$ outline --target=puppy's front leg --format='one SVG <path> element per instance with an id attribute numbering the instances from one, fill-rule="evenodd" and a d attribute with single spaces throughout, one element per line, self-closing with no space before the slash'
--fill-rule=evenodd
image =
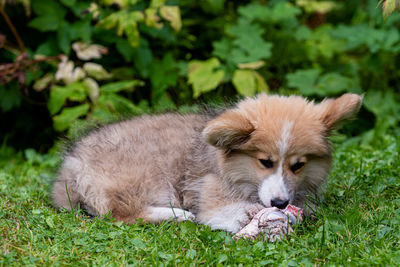
<path id="1" fill-rule="evenodd" d="M 208 225 L 213 229 L 220 229 L 225 230 L 232 233 L 236 233 L 242 228 L 249 223 L 252 218 L 262 209 L 265 208 L 261 205 L 256 203 L 242 201 L 233 203 L 217 208 L 218 207 L 207 210 L 203 210 L 200 211 L 197 218 L 199 222 L 203 224 Z"/>
<path id="2" fill-rule="evenodd" d="M 202 177 L 202 185 L 199 193 L 199 210 L 196 216 L 197 221 L 202 224 L 208 225 L 213 229 L 220 229 L 228 231 L 232 233 L 236 233 L 243 227 L 250 222 L 254 215 L 264 207 L 260 204 L 250 202 L 239 195 L 236 195 L 229 183 L 225 183 L 221 178 L 214 174 L 210 174 Z"/>

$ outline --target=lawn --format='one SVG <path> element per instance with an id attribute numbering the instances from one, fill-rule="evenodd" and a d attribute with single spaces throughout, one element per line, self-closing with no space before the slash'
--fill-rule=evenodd
<path id="1" fill-rule="evenodd" d="M 157 226 L 140 223 L 133 225 L 118 223 L 109 218 L 88 218 L 77 210 L 72 213 L 55 210 L 51 205 L 49 194 L 50 185 L 55 176 L 59 158 L 55 153 L 40 155 L 32 150 L 16 153 L 6 147 L 0 148 L 0 262 L 1 266 L 60 265 L 82 266 L 89 265 L 123 266 L 130 265 L 275 265 L 291 266 L 332 265 L 400 265 L 400 136 L 387 134 L 372 145 L 360 145 L 358 138 L 345 142 L 335 142 L 334 167 L 321 199 L 322 203 L 312 218 L 306 218 L 303 224 L 295 228 L 294 234 L 278 243 L 264 243 L 261 239 L 253 241 L 241 240 L 236 242 L 225 231 L 212 231 L 207 227 L 188 222 L 179 223 L 169 222 Z"/>

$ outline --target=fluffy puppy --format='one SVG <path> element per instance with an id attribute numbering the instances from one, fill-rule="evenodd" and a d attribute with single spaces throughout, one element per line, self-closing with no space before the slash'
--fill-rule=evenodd
<path id="1" fill-rule="evenodd" d="M 354 94 L 346 94 L 337 99 L 327 99 L 318 104 L 297 96 L 281 96 L 261 94 L 256 97 L 242 100 L 234 107 L 215 117 L 195 114 L 189 115 L 168 114 L 151 116 L 147 115 L 102 127 L 80 140 L 66 153 L 52 191 L 53 200 L 56 207 L 63 207 L 69 210 L 79 204 L 90 214 L 100 216 L 110 212 L 113 217 L 124 222 L 133 223 L 140 217 L 147 222 L 155 223 L 173 218 L 180 220 L 190 219 L 209 226 L 213 229 L 222 229 L 235 233 L 248 223 L 252 216 L 264 207 L 284 208 L 289 203 L 303 207 L 307 196 L 316 194 L 329 173 L 331 166 L 331 150 L 328 138 L 332 130 L 356 114 L 360 107 L 362 98 Z"/>

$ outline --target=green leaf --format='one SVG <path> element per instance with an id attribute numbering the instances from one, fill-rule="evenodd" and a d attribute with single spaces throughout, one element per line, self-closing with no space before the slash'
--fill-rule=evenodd
<path id="1" fill-rule="evenodd" d="M 125 17 L 126 11 L 117 11 L 119 12 L 115 12 L 106 17 L 98 23 L 99 26 L 104 28 L 106 29 L 110 29 L 115 27 L 119 25 L 118 24 L 120 19 L 120 17 Z M 121 32 L 122 33 L 117 33 L 120 35 L 123 33 Z"/>
<path id="2" fill-rule="evenodd" d="M 297 1 L 297 5 L 304 8 L 307 13 L 315 13 L 317 12 L 323 14 L 327 13 L 331 11 L 340 7 L 340 3 L 336 3 L 333 1 L 325 1 L 307 0 L 299 0 L 301 1 Z"/>
<path id="3" fill-rule="evenodd" d="M 31 1 L 32 8 L 35 14 L 40 15 L 46 16 L 47 15 L 52 15 L 60 19 L 63 19 L 66 13 L 66 9 L 56 1 L 52 0 L 53 1 L 43 0 L 35 0 Z"/>
<path id="4" fill-rule="evenodd" d="M 174 110 L 176 109 L 176 105 L 175 104 L 166 93 L 165 93 L 160 96 L 152 103 L 153 105 L 154 110 L 157 112 L 161 112 L 169 110 Z"/>
<path id="5" fill-rule="evenodd" d="M 318 84 L 317 84 L 315 93 L 322 95 L 333 95 L 338 94 L 342 92 L 344 92 L 350 89 L 351 81 L 351 79 L 337 73 L 327 73 L 319 78 Z"/>
<path id="6" fill-rule="evenodd" d="M 165 0 L 151 0 L 150 3 L 150 7 L 153 8 L 160 8 L 165 2 Z"/>
<path id="7" fill-rule="evenodd" d="M 98 105 L 107 107 L 111 110 L 110 111 L 125 115 L 134 115 L 141 114 L 142 110 L 136 106 L 129 100 L 123 97 L 113 93 L 107 93 L 109 94 L 104 94 L 99 97 L 98 101 Z"/>
<path id="8" fill-rule="evenodd" d="M 260 25 L 253 23 L 246 19 L 240 18 L 239 19 L 237 24 L 232 26 L 227 29 L 227 33 L 230 35 L 244 40 L 249 37 L 254 36 L 260 36 L 265 33 L 265 29 L 263 29 Z"/>
<path id="9" fill-rule="evenodd" d="M 32 20 L 28 23 L 29 26 L 43 32 L 49 31 L 53 31 L 57 30 L 60 23 L 66 15 L 66 9 L 56 1 L 40 0 L 31 1 L 33 12 L 38 15 L 37 17 Z"/>
<path id="10" fill-rule="evenodd" d="M 160 13 L 162 17 L 170 22 L 171 26 L 176 32 L 180 31 L 180 30 L 182 26 L 180 11 L 180 10 L 179 6 L 165 6 L 165 5 L 160 8 Z"/>
<path id="11" fill-rule="evenodd" d="M 371 53 L 377 53 L 380 49 L 396 53 L 399 49 L 399 42 L 400 38 L 399 34 L 397 30 L 393 28 L 383 29 L 378 29 L 372 28 L 366 24 L 361 24 L 359 25 L 353 25 L 351 26 L 341 25 L 331 31 L 331 35 L 336 39 L 342 39 L 344 44 L 343 46 L 344 50 L 354 50 L 360 47 L 367 46 Z"/>
<path id="12" fill-rule="evenodd" d="M 147 42 L 144 41 L 144 38 L 142 38 L 140 43 L 141 43 L 139 47 L 131 49 L 132 49 L 134 65 L 139 74 L 146 78 L 149 76 L 152 63 L 156 61 L 153 61 L 153 54 L 149 47 L 148 46 Z"/>
<path id="13" fill-rule="evenodd" d="M 241 18 L 236 25 L 233 26 L 228 29 L 227 33 L 234 37 L 233 44 L 237 47 L 233 49 L 228 57 L 231 60 L 236 64 L 253 62 L 269 58 L 271 54 L 272 43 L 267 42 L 261 37 L 265 30 L 257 24 L 253 23 L 253 24 L 249 21 Z"/>
<path id="14" fill-rule="evenodd" d="M 249 96 L 253 96 L 257 92 L 268 92 L 269 88 L 265 80 L 257 71 L 253 70 L 236 70 L 233 75 L 233 83 L 237 91 L 242 95 Z"/>
<path id="15" fill-rule="evenodd" d="M 128 41 L 124 39 L 120 38 L 116 41 L 116 47 L 119 53 L 123 56 L 126 61 L 132 61 L 134 55 L 134 51 Z"/>
<path id="16" fill-rule="evenodd" d="M 387 115 L 393 115 L 400 111 L 400 107 L 392 90 L 385 91 L 375 90 L 371 90 L 366 93 L 363 102 L 364 106 L 369 110 L 379 117 L 383 117 Z M 400 117 L 397 118 L 400 120 Z"/>
<path id="17" fill-rule="evenodd" d="M 65 54 L 69 54 L 71 49 L 71 41 L 70 26 L 68 23 L 64 22 L 62 22 L 58 31 L 57 32 L 57 39 L 59 47 Z"/>
<path id="18" fill-rule="evenodd" d="M 314 93 L 316 91 L 314 87 L 318 77 L 321 71 L 318 69 L 306 69 L 302 70 L 297 70 L 296 72 L 289 74 L 286 75 L 286 79 L 288 80 L 288 86 L 291 87 L 297 88 L 300 92 L 301 93 L 305 95 L 310 95 Z"/>
<path id="19" fill-rule="evenodd" d="M 75 4 L 77 0 L 60 0 L 61 3 L 68 7 L 73 7 Z"/>
<path id="20" fill-rule="evenodd" d="M 299 41 L 304 41 L 310 39 L 312 35 L 312 31 L 307 27 L 302 25 L 303 26 L 298 27 L 294 35 L 295 39 Z"/>
<path id="21" fill-rule="evenodd" d="M 55 36 L 52 36 L 45 41 L 39 45 L 35 53 L 36 54 L 38 55 L 53 56 L 57 55 L 60 51 L 59 51 Z"/>
<path id="22" fill-rule="evenodd" d="M 297 23 L 296 16 L 301 14 L 302 13 L 300 8 L 295 6 L 289 2 L 283 1 L 278 1 L 276 5 L 275 4 L 272 10 L 271 17 L 271 19 L 276 23 L 280 23 L 284 22 L 291 21 L 294 23 Z"/>
<path id="23" fill-rule="evenodd" d="M 33 149 L 27 149 L 24 151 L 24 155 L 28 162 L 32 164 L 39 163 L 39 164 L 43 162 L 43 158 L 42 155 L 37 152 Z"/>
<path id="24" fill-rule="evenodd" d="M 161 97 L 167 88 L 171 86 L 175 86 L 178 80 L 178 67 L 171 53 L 167 53 L 163 58 L 162 61 L 153 61 L 150 73 L 150 77 L 153 88 L 153 97 L 152 95 L 153 100 L 157 99 L 160 95 Z"/>
<path id="25" fill-rule="evenodd" d="M 64 87 L 60 86 L 55 86 L 51 88 L 49 101 L 47 105 L 50 113 L 52 115 L 56 114 L 62 107 L 67 99 L 80 102 L 86 99 L 86 93 L 87 89 L 83 84 L 78 82 L 74 82 Z"/>
<path id="26" fill-rule="evenodd" d="M 92 33 L 94 29 L 91 25 L 91 21 L 89 17 L 73 23 L 69 25 L 70 29 L 69 30 L 70 36 L 72 40 L 81 40 L 86 43 L 90 43 L 91 39 Z"/>
<path id="27" fill-rule="evenodd" d="M 134 23 L 130 24 L 132 25 L 127 26 L 124 30 L 128 38 L 128 41 L 132 47 L 137 47 L 139 44 L 139 32 L 136 24 Z"/>
<path id="28" fill-rule="evenodd" d="M 194 95 L 193 93 L 194 99 L 198 97 L 203 93 L 208 92 L 216 88 L 222 80 L 225 74 L 223 70 L 216 70 L 216 68 L 220 67 L 220 61 L 216 58 L 212 58 L 205 61 L 200 61 L 194 60 L 189 62 L 188 73 L 188 81 L 193 87 Z"/>
<path id="29" fill-rule="evenodd" d="M 74 82 L 64 87 L 64 90 L 68 92 L 68 99 L 72 101 L 82 101 L 86 99 L 86 92 L 87 88 L 82 83 L 78 82 Z"/>
<path id="30" fill-rule="evenodd" d="M 110 71 L 112 71 L 111 73 L 112 77 L 116 80 L 129 80 L 137 74 L 133 68 L 131 67 L 121 67 L 119 68 L 115 68 Z"/>
<path id="31" fill-rule="evenodd" d="M 100 91 L 103 93 L 115 93 L 123 90 L 132 91 L 135 89 L 135 86 L 143 86 L 143 82 L 139 80 L 128 80 L 126 81 L 122 81 L 118 82 L 108 83 L 100 87 Z"/>
<path id="32" fill-rule="evenodd" d="M 399 46 L 400 35 L 398 30 L 394 28 L 391 28 L 391 29 L 385 32 L 385 36 L 383 40 L 382 41 L 382 49 L 391 52 L 398 52 Z"/>
<path id="33" fill-rule="evenodd" d="M 73 122 L 78 118 L 88 113 L 90 107 L 89 104 L 84 104 L 75 107 L 65 108 L 62 110 L 61 114 L 58 115 L 53 117 L 54 126 L 55 130 L 59 131 L 63 131 L 69 128 L 72 123 Z"/>
<path id="34" fill-rule="evenodd" d="M 139 1 L 137 0 L 101 0 L 100 3 L 104 5 L 111 5 L 115 4 L 122 8 L 126 7 L 129 4 L 133 5 L 137 3 Z"/>
<path id="35" fill-rule="evenodd" d="M 237 39 L 233 42 L 240 48 L 241 48 L 241 52 L 232 52 L 232 60 L 237 64 L 244 63 L 248 63 L 261 60 L 262 59 L 266 59 L 270 57 L 271 53 L 272 43 L 266 42 L 260 37 L 254 36 L 250 38 L 241 39 Z"/>
<path id="36" fill-rule="evenodd" d="M 219 41 L 217 41 L 213 42 L 213 46 L 214 50 L 213 51 L 213 55 L 220 58 L 221 59 L 226 60 L 228 57 L 232 48 L 232 44 L 231 41 L 225 38 L 224 38 Z"/>
<path id="37" fill-rule="evenodd" d="M 258 72 L 254 71 L 252 72 L 256 80 L 256 84 L 257 92 L 267 92 L 269 91 L 269 87 L 264 78 Z"/>
<path id="38" fill-rule="evenodd" d="M 369 90 L 366 94 L 363 101 L 364 106 L 376 116 L 375 128 L 375 132 L 379 135 L 385 134 L 388 128 L 397 126 L 400 120 L 400 108 L 398 100 L 396 96 L 392 90 L 383 91 L 379 90 Z"/>
<path id="39" fill-rule="evenodd" d="M 217 14 L 224 10 L 224 8 L 225 0 L 204 0 L 199 2 L 203 10 L 207 13 L 213 14 Z"/>
<path id="40" fill-rule="evenodd" d="M 256 91 L 256 81 L 254 76 L 251 70 L 236 70 L 233 75 L 233 83 L 236 89 L 241 95 L 250 96 L 254 96 L 254 95 Z"/>
<path id="41" fill-rule="evenodd" d="M 90 115 L 90 119 L 93 120 L 103 123 L 108 123 L 106 122 L 114 121 L 119 118 L 118 117 L 118 116 L 107 107 L 105 106 L 99 106 L 97 105 L 93 110 Z"/>
<path id="42" fill-rule="evenodd" d="M 382 6 L 383 16 L 385 20 L 393 13 L 396 8 L 399 8 L 399 4 L 398 0 L 385 0 L 385 1 Z"/>
<path id="43" fill-rule="evenodd" d="M 160 29 L 163 27 L 163 23 L 160 22 L 160 19 L 157 13 L 158 10 L 155 8 L 148 8 L 144 10 L 145 18 L 145 24 L 150 27 L 158 29 Z"/>
<path id="44" fill-rule="evenodd" d="M 238 11 L 240 15 L 246 18 L 251 21 L 254 20 L 266 21 L 271 15 L 272 9 L 269 7 L 256 2 L 254 2 L 247 5 L 238 8 Z"/>
<path id="45" fill-rule="evenodd" d="M 297 88 L 301 94 L 306 95 L 312 95 L 314 94 L 322 96 L 331 95 L 336 95 L 343 92 L 348 91 L 356 90 L 359 86 L 357 80 L 346 77 L 338 73 L 333 72 L 325 74 L 320 77 L 320 69 L 308 69 L 304 70 L 299 70 L 294 73 L 286 75 L 288 82 L 288 86 L 291 87 Z"/>
<path id="46" fill-rule="evenodd" d="M 53 14 L 50 14 L 46 15 L 40 16 L 32 20 L 28 23 L 28 27 L 29 26 L 43 32 L 49 31 L 53 31 L 57 30 L 60 22 L 59 18 Z"/>
<path id="47" fill-rule="evenodd" d="M 6 88 L 0 84 L 0 108 L 5 112 L 9 111 L 10 110 L 15 107 L 19 107 L 21 103 L 22 99 L 22 95 L 17 85 L 17 83 L 12 83 L 12 85 L 7 88 Z"/>
<path id="48" fill-rule="evenodd" d="M 116 27 L 117 29 L 117 33 L 120 37 L 121 35 L 126 34 L 128 41 L 132 47 L 137 47 L 139 44 L 139 32 L 137 27 L 137 23 L 144 20 L 144 16 L 142 12 L 136 11 L 130 12 L 126 10 L 123 10 L 113 13 L 101 21 L 98 25 L 106 29 L 110 29 Z"/>

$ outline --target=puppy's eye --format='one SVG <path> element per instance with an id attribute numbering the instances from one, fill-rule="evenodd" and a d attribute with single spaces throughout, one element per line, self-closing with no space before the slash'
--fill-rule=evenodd
<path id="1" fill-rule="evenodd" d="M 294 164 L 293 164 L 290 168 L 292 172 L 295 172 L 303 167 L 305 164 L 304 162 L 298 162 Z"/>
<path id="2" fill-rule="evenodd" d="M 260 162 L 264 167 L 270 169 L 268 168 L 273 168 L 274 163 L 269 159 L 259 159 Z"/>

